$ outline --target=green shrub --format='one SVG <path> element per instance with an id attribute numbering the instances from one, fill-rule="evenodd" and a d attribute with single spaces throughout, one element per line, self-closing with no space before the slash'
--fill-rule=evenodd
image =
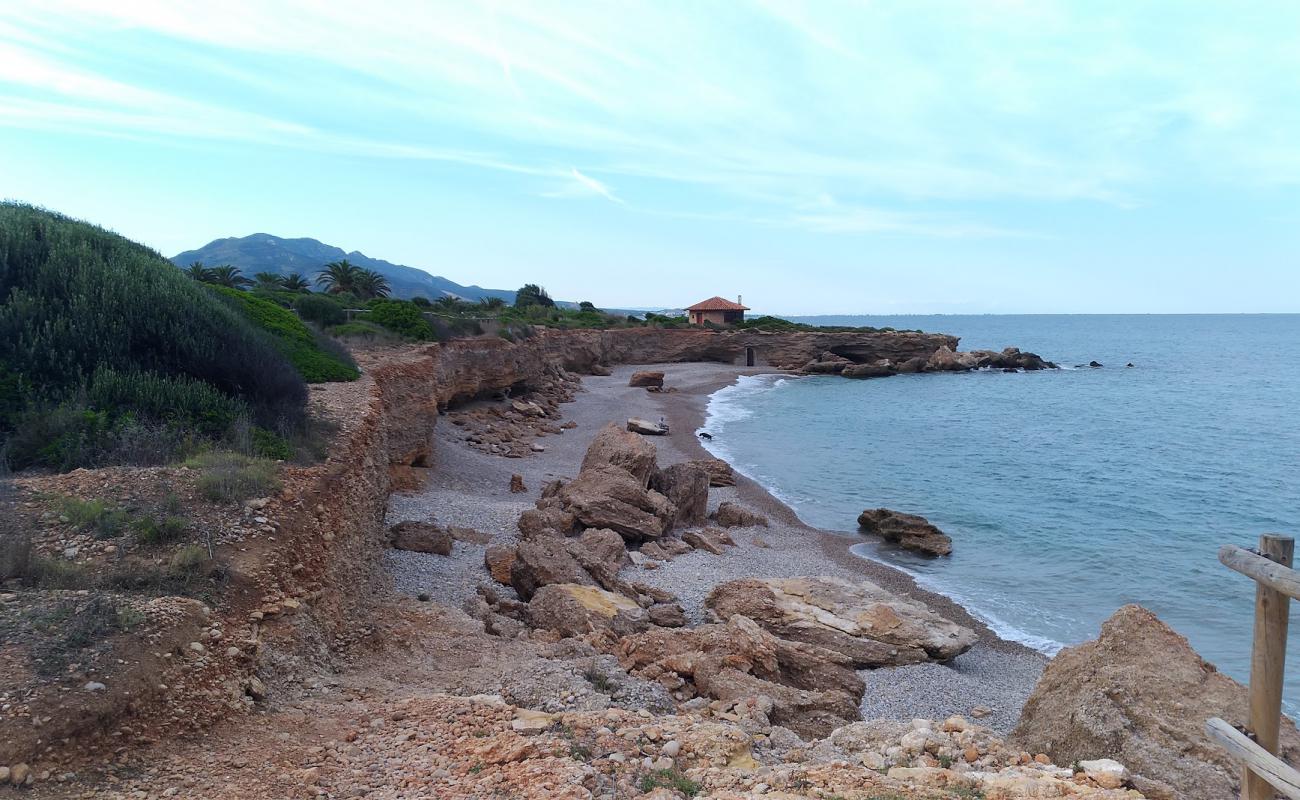
<path id="1" fill-rule="evenodd" d="M 640 788 L 643 793 L 649 793 L 660 787 L 674 790 L 683 794 L 688 798 L 697 796 L 701 789 L 701 785 L 674 769 L 659 770 L 643 775 L 640 781 Z"/>
<path id="2" fill-rule="evenodd" d="M 32 647 L 31 658 L 38 674 L 49 677 L 62 673 L 76 660 L 80 660 L 80 651 L 100 643 L 109 637 L 138 623 L 140 615 L 132 610 L 120 608 L 111 598 L 95 593 L 86 605 L 78 605 L 76 601 L 65 601 L 32 620 L 32 628 L 45 635 Z"/>
<path id="3" fill-rule="evenodd" d="M 295 297 L 293 307 L 301 318 L 325 327 L 342 324 L 347 321 L 346 309 L 345 305 L 329 296 L 320 294 L 308 294 Z"/>
<path id="4" fill-rule="evenodd" d="M 186 465 L 201 472 L 195 486 L 202 497 L 213 502 L 238 502 L 255 497 L 263 496 L 279 489 L 276 466 L 273 462 L 226 451 L 216 451 L 203 454 L 188 461 Z"/>
<path id="5" fill-rule="evenodd" d="M 411 302 L 388 299 L 376 299 L 369 302 L 364 318 L 398 334 L 407 338 L 424 341 L 434 339 L 433 330 L 419 308 Z"/>
<path id="6" fill-rule="evenodd" d="M 202 436 L 215 437 L 224 433 L 235 420 L 248 412 L 242 402 L 218 391 L 208 384 L 181 376 L 169 377 L 151 373 L 123 373 L 107 367 L 99 367 L 92 376 L 86 396 L 89 406 L 111 412 L 130 413 L 138 417 L 193 429 Z"/>
<path id="7" fill-rule="evenodd" d="M 251 432 L 251 448 L 254 455 L 258 457 L 273 460 L 287 461 L 294 457 L 294 450 L 289 441 L 272 432 L 259 427 L 254 427 Z"/>
<path id="8" fill-rule="evenodd" d="M 183 537 L 189 526 L 185 519 L 178 517 L 167 517 L 160 521 L 152 517 L 143 517 L 136 520 L 132 523 L 133 534 L 139 543 L 149 545 L 162 544 L 176 541 Z"/>
<path id="9" fill-rule="evenodd" d="M 328 353 L 320 348 L 311 330 L 291 311 L 271 301 L 260 298 L 251 293 L 225 287 L 211 286 L 210 290 L 223 296 L 260 328 L 272 336 L 278 348 L 292 363 L 308 383 L 355 380 L 360 375 L 353 362 L 340 359 L 339 353 Z"/>
<path id="10" fill-rule="evenodd" d="M 178 424 L 141 422 L 130 412 L 117 414 L 89 409 L 81 399 L 50 406 L 33 406 L 14 419 L 3 449 L 16 467 L 38 465 L 61 471 L 115 463 L 160 464 L 182 458 L 197 449 L 196 433 Z"/>
<path id="11" fill-rule="evenodd" d="M 129 520 L 129 515 L 121 509 L 111 506 L 102 500 L 94 499 L 85 501 L 69 496 L 59 498 L 56 506 L 60 514 L 68 520 L 69 524 L 80 530 L 92 530 L 98 539 L 112 538 L 118 535 Z"/>
<path id="12" fill-rule="evenodd" d="M 49 589 L 79 589 L 88 587 L 91 582 L 83 567 L 66 559 L 33 556 L 31 560 L 29 570 L 24 582 L 32 586 Z"/>
<path id="13" fill-rule="evenodd" d="M 158 427 L 153 416 L 175 399 L 186 409 L 214 407 L 213 393 L 193 388 L 199 383 L 242 403 L 256 419 L 272 425 L 299 424 L 305 413 L 306 390 L 300 378 L 266 335 L 157 253 L 97 227 L 15 202 L 0 206 L 0 365 L 0 436 L 10 437 L 20 426 L 27 426 L 27 442 L 22 454 L 9 453 L 18 468 L 35 462 L 65 467 L 79 462 L 78 453 L 121 454 L 114 444 L 120 427 L 134 443 Z M 48 433 L 66 434 L 62 441 L 34 442 L 32 436 L 42 426 L 31 418 L 60 409 L 62 416 Z M 112 408 L 96 406 L 97 402 L 125 403 Z M 144 409 L 129 404 L 144 401 Z"/>
<path id="14" fill-rule="evenodd" d="M 369 340 L 379 340 L 396 339 L 395 335 L 391 332 L 374 323 L 362 320 L 358 320 L 329 328 L 328 333 L 333 336 L 340 338 L 353 338 Z"/>

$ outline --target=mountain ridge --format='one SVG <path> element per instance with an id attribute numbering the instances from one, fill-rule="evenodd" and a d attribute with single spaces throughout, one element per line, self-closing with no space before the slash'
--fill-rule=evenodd
<path id="1" fill-rule="evenodd" d="M 169 260 L 182 268 L 197 260 L 211 266 L 229 264 L 238 267 L 247 277 L 259 272 L 269 272 L 281 275 L 297 272 L 314 281 L 324 264 L 345 259 L 358 266 L 376 271 L 388 279 L 392 296 L 400 298 L 423 296 L 431 300 L 450 295 L 474 301 L 494 296 L 513 303 L 515 290 L 490 289 L 475 285 L 464 285 L 422 269 L 370 257 L 356 250 L 350 252 L 310 237 L 287 238 L 259 232 L 242 237 L 229 237 L 216 239 L 201 247 L 179 253 Z"/>

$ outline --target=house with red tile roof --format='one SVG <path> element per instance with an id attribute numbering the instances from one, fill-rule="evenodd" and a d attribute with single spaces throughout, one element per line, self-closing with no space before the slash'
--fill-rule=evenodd
<path id="1" fill-rule="evenodd" d="M 691 306 L 686 309 L 690 323 L 695 324 L 702 324 L 709 322 L 720 325 L 730 324 L 744 321 L 744 312 L 750 309 L 739 302 L 732 302 L 721 297 L 715 296 Z M 742 299 L 738 296 L 738 301 Z"/>

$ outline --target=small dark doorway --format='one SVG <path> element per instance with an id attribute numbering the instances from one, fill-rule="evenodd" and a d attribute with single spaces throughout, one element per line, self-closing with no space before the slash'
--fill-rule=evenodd
<path id="1" fill-rule="evenodd" d="M 753 347 L 745 347 L 745 364 L 747 367 L 751 367 L 755 366 L 755 352 Z"/>

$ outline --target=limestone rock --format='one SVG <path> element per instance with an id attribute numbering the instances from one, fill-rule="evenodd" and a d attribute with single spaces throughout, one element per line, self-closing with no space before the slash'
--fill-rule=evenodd
<path id="1" fill-rule="evenodd" d="M 522 600 L 529 600 L 537 590 L 546 585 L 565 583 L 569 584 L 594 585 L 595 581 L 568 551 L 564 540 L 555 536 L 545 536 L 522 542 L 517 547 L 514 561 L 510 564 L 510 582 Z"/>
<path id="2" fill-rule="evenodd" d="M 619 428 L 615 423 L 609 423 L 600 430 L 589 446 L 582 462 L 580 472 L 604 466 L 615 466 L 631 474 L 639 483 L 642 488 L 647 488 L 656 466 L 656 447 L 642 438 Z"/>
<path id="3" fill-rule="evenodd" d="M 647 613 L 632 599 L 596 587 L 574 584 L 550 584 L 539 589 L 529 602 L 527 614 L 529 624 L 536 628 L 552 630 L 564 636 L 581 636 L 588 633 L 610 631 L 621 635 L 632 634 L 648 627 Z"/>
<path id="4" fill-rule="evenodd" d="M 867 378 L 886 377 L 896 374 L 897 370 L 888 359 L 868 364 L 856 364 L 843 368 L 840 373 L 843 377 L 863 379 Z"/>
<path id="5" fill-rule="evenodd" d="M 728 501 L 720 504 L 714 516 L 715 522 L 724 527 L 769 527 L 769 520 L 761 514 L 750 511 L 742 506 Z"/>
<path id="6" fill-rule="evenodd" d="M 587 529 L 579 538 L 566 540 L 567 549 L 577 562 L 603 587 L 610 590 L 615 590 L 618 573 L 629 560 L 624 541 L 618 533 L 608 529 Z"/>
<path id="7" fill-rule="evenodd" d="M 902 513 L 883 508 L 864 510 L 858 518 L 858 524 L 862 530 L 877 535 L 904 548 L 932 556 L 949 555 L 952 549 L 952 539 L 923 517 L 916 515 Z"/>
<path id="8" fill-rule="evenodd" d="M 1077 763 L 1086 777 L 1094 781 L 1100 787 L 1106 789 L 1119 789 L 1129 781 L 1130 777 L 1128 770 L 1123 765 L 1111 759 L 1096 759 L 1094 760 L 1082 760 Z"/>
<path id="9" fill-rule="evenodd" d="M 746 617 L 734 616 L 724 624 L 710 624 L 687 629 L 656 628 L 620 640 L 623 663 L 636 675 L 658 681 L 672 690 L 690 691 L 727 702 L 736 702 L 751 698 L 765 698 L 770 705 L 770 721 L 807 735 L 823 735 L 857 717 L 857 705 L 864 686 L 846 658 L 807 644 L 781 641 Z M 815 671 L 807 668 L 813 663 L 819 666 Z"/>
<path id="10" fill-rule="evenodd" d="M 710 487 L 734 486 L 736 482 L 733 470 L 730 464 L 723 460 L 714 458 L 715 459 L 700 459 L 689 462 L 698 466 L 705 470 L 709 477 L 709 483 Z"/>
<path id="11" fill-rule="evenodd" d="M 509 489 L 511 493 L 525 493 L 528 491 L 523 480 L 523 477 L 519 474 L 512 474 L 510 480 Z"/>
<path id="12" fill-rule="evenodd" d="M 696 549 L 705 551 L 720 556 L 724 551 L 724 532 L 713 527 L 701 530 L 690 530 L 682 533 L 682 540 Z"/>
<path id="13" fill-rule="evenodd" d="M 575 515 L 556 504 L 541 508 L 524 511 L 516 522 L 522 538 L 526 540 L 540 537 L 548 533 L 560 535 L 566 535 L 572 531 L 577 521 Z"/>
<path id="14" fill-rule="evenodd" d="M 639 418 L 629 418 L 626 423 L 626 430 L 633 433 L 644 435 L 667 435 L 670 431 L 669 427 L 663 423 L 651 421 Z"/>
<path id="15" fill-rule="evenodd" d="M 677 508 L 660 493 L 647 489 L 630 472 L 615 466 L 583 468 L 578 477 L 561 489 L 558 497 L 564 508 L 573 514 L 583 527 L 613 529 L 630 542 L 659 538 L 670 530 L 677 515 Z"/>
<path id="16" fill-rule="evenodd" d="M 687 620 L 683 607 L 678 603 L 656 603 L 648 609 L 649 620 L 652 624 L 664 627 L 675 628 L 686 626 Z"/>
<path id="17" fill-rule="evenodd" d="M 738 614 L 749 617 L 780 638 L 809 643 L 845 655 L 857 668 L 948 660 L 970 648 L 977 639 L 975 632 L 942 618 L 917 601 L 897 596 L 870 582 L 852 582 L 832 577 L 802 577 L 785 579 L 746 579 L 719 584 L 709 595 L 705 604 L 722 620 Z"/>
<path id="18" fill-rule="evenodd" d="M 677 512 L 674 519 L 674 526 L 690 525 L 704 521 L 707 517 L 709 474 L 695 463 L 687 462 L 672 465 L 655 471 L 650 482 L 650 487 L 663 495 L 676 506 Z"/>
<path id="19" fill-rule="evenodd" d="M 494 580 L 505 585 L 511 585 L 511 569 L 516 557 L 516 552 L 515 548 L 500 546 L 490 546 L 485 549 L 484 559 L 485 565 Z"/>
<path id="20" fill-rule="evenodd" d="M 1098 640 L 1062 650 L 1049 664 L 1031 696 L 1009 741 L 1030 751 L 1047 753 L 1058 764 L 1107 757 L 1124 764 L 1136 776 L 1168 784 L 1187 800 L 1214 800 L 1237 795 L 1241 768 L 1203 735 L 1204 720 L 1217 716 L 1238 727 L 1248 723 L 1247 689 L 1198 656 L 1186 641 L 1145 608 L 1127 604 L 1104 623 Z M 1292 720 L 1283 718 L 1280 755 L 1293 766 L 1300 763 L 1300 737 Z"/>
<path id="21" fill-rule="evenodd" d="M 646 557 L 663 561 L 670 561 L 676 556 L 691 552 L 694 548 L 683 540 L 671 537 L 666 537 L 641 545 L 640 554 Z"/>
<path id="22" fill-rule="evenodd" d="M 653 387 L 662 388 L 664 384 L 665 373 L 661 371 L 638 371 L 633 373 L 629 381 L 628 387 Z"/>
<path id="23" fill-rule="evenodd" d="M 927 363 L 927 370 L 934 371 L 963 371 L 974 369 L 978 362 L 978 357 L 970 353 L 960 353 L 945 345 L 937 349 L 930 357 Z"/>
<path id="24" fill-rule="evenodd" d="M 431 553 L 446 556 L 452 554 L 453 540 L 448 531 L 433 523 L 413 521 L 404 521 L 392 526 L 389 531 L 392 545 L 395 549 L 426 553 Z"/>

